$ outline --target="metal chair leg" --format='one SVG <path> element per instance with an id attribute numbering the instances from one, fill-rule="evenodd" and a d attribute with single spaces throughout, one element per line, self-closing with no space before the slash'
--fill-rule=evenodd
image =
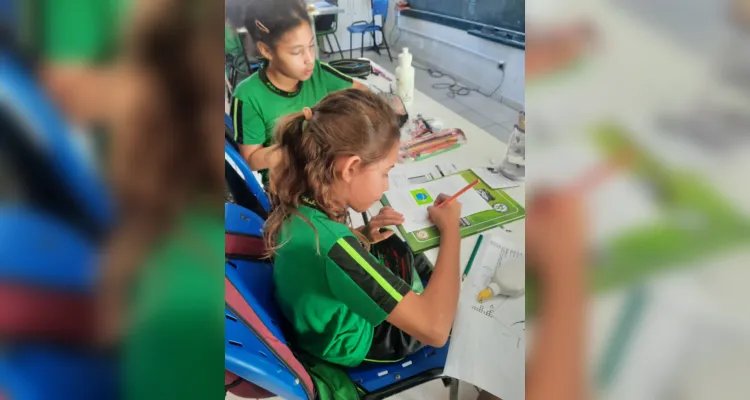
<path id="1" fill-rule="evenodd" d="M 340 52 L 341 59 L 343 59 L 345 58 L 342 50 L 336 35 L 334 34 L 333 36 L 338 48 L 339 54 Z"/>
<path id="2" fill-rule="evenodd" d="M 389 57 L 390 61 L 393 62 L 393 59 L 390 52 L 389 46 L 386 40 L 385 35 L 383 31 L 381 31 L 383 43 L 384 43 Z"/>
<path id="3" fill-rule="evenodd" d="M 362 33 L 361 48 L 360 47 L 361 53 L 361 58 L 365 57 L 364 56 L 364 33 Z"/>
<path id="4" fill-rule="evenodd" d="M 451 379 L 451 382 L 449 394 L 449 400 L 458 400 L 459 381 L 456 379 Z"/>
<path id="5" fill-rule="evenodd" d="M 350 31 L 350 59 L 354 58 L 353 57 L 353 38 L 352 40 L 353 35 Z"/>
<path id="6" fill-rule="evenodd" d="M 334 48 L 332 45 L 332 41 L 331 43 L 329 35 L 325 35 L 326 43 L 327 41 L 330 51 L 331 52 L 327 53 L 329 56 L 334 53 Z"/>
<path id="7" fill-rule="evenodd" d="M 376 35 L 376 31 L 370 31 L 373 41 L 373 47 L 375 51 L 379 56 L 381 55 L 378 43 L 377 42 Z"/>

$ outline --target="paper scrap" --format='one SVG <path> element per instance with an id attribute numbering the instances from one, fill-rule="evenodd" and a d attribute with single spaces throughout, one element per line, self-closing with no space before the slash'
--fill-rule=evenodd
<path id="1" fill-rule="evenodd" d="M 497 236 L 488 236 L 483 244 L 467 279 L 462 285 L 458 308 L 453 327 L 448 355 L 444 370 L 444 374 L 469 383 L 505 400 L 523 400 L 525 395 L 525 296 L 513 299 L 502 297 L 497 297 L 478 304 L 476 297 L 479 291 L 485 288 L 494 274 L 496 268 L 502 268 L 503 261 L 524 255 L 520 249 Z"/>
<path id="2" fill-rule="evenodd" d="M 486 168 L 472 168 L 472 171 L 486 184 L 491 188 L 496 189 L 503 189 L 515 187 L 519 186 L 519 183 L 511 180 L 500 173 L 495 173 L 491 171 Z"/>

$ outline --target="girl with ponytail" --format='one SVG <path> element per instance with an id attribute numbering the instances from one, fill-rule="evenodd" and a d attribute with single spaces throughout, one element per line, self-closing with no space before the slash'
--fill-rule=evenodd
<path id="1" fill-rule="evenodd" d="M 293 330 L 292 345 L 311 356 L 338 365 L 350 367 L 365 362 L 394 361 L 413 353 L 423 345 L 442 346 L 446 343 L 457 305 L 459 284 L 459 220 L 461 205 L 457 201 L 429 209 L 430 216 L 441 231 L 440 253 L 428 285 L 419 296 L 412 290 L 414 282 L 404 277 L 418 274 L 405 274 L 386 265 L 373 255 L 393 232 L 380 230 L 386 226 L 403 223 L 403 216 L 387 207 L 364 229 L 353 229 L 348 220 L 348 207 L 357 212 L 367 211 L 388 189 L 388 174 L 397 159 L 400 134 L 396 114 L 384 100 L 370 92 L 348 89 L 328 95 L 317 105 L 287 117 L 278 124 L 275 138 L 278 148 L 278 161 L 271 171 L 271 198 L 274 207 L 264 229 L 269 256 L 274 256 L 274 282 L 278 304 Z M 441 195 L 435 203 L 439 204 L 447 198 Z M 370 245 L 375 243 L 374 252 L 369 252 Z"/>

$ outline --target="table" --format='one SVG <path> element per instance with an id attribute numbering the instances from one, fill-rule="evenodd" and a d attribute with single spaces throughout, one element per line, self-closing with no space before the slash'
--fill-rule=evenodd
<path id="1" fill-rule="evenodd" d="M 415 163 L 432 165 L 436 163 L 452 162 L 460 171 L 474 167 L 489 167 L 491 159 L 501 160 L 505 156 L 507 145 L 443 105 L 421 92 L 415 89 L 414 98 L 411 104 L 405 104 L 410 115 L 422 114 L 426 117 L 435 117 L 442 121 L 445 127 L 455 127 L 463 130 L 467 139 L 467 143 L 458 149 Z M 525 245 L 525 218 L 505 225 L 508 232 L 501 228 L 495 228 L 485 232 L 488 234 L 499 235 L 521 246 Z M 395 82 L 395 76 L 382 67 L 373 62 L 372 66 L 386 73 L 394 82 L 390 82 L 379 76 L 369 75 L 367 79 L 359 81 L 387 92 Z M 478 234 L 461 239 L 461 270 L 467 264 L 477 239 Z M 525 207 L 525 186 L 522 182 L 520 186 L 504 190 L 521 205 Z M 438 247 L 425 252 L 425 256 L 434 265 L 437 259 Z M 382 206 L 379 202 L 368 211 L 372 215 L 376 215 Z"/>
<path id="2" fill-rule="evenodd" d="M 453 163 L 459 170 L 463 170 L 475 167 L 485 167 L 491 164 L 491 159 L 501 160 L 505 156 L 507 145 L 443 105 L 421 92 L 415 89 L 413 102 L 405 104 L 410 115 L 421 114 L 426 117 L 433 117 L 438 119 L 442 122 L 444 127 L 456 127 L 464 131 L 468 143 L 455 150 L 432 157 L 414 164 L 422 164 L 433 165 L 437 163 Z M 525 218 L 505 225 L 504 229 L 498 227 L 484 232 L 490 234 L 501 236 L 523 248 L 525 244 Z M 392 82 L 380 76 L 370 75 L 364 80 L 360 81 L 385 92 L 390 91 L 390 87 L 395 81 L 395 76 L 380 66 L 373 62 L 372 66 L 382 71 L 391 78 Z M 459 273 L 463 273 L 465 267 L 477 242 L 478 235 L 473 235 L 461 239 Z M 525 207 L 525 186 L 523 183 L 517 187 L 504 190 L 521 205 Z M 440 247 L 428 250 L 424 253 L 428 260 L 435 265 Z M 370 215 L 376 215 L 383 206 L 378 202 L 368 210 Z M 458 386 L 458 380 L 454 379 L 451 389 L 451 399 L 455 399 L 454 393 Z M 517 306 L 524 307 L 524 302 L 517 302 Z"/>
<path id="3" fill-rule="evenodd" d="M 315 49 L 315 54 L 317 59 L 319 52 L 319 48 L 318 41 L 316 36 L 315 23 L 314 18 L 318 16 L 330 15 L 343 13 L 344 9 L 338 6 L 334 5 L 322 7 L 317 7 L 313 9 L 308 11 L 310 21 L 310 25 L 313 33 Z M 241 34 L 247 34 L 248 32 L 245 26 L 239 27 L 236 31 Z M 318 2 L 312 4 L 322 4 L 320 3 L 331 4 L 324 2 Z"/>

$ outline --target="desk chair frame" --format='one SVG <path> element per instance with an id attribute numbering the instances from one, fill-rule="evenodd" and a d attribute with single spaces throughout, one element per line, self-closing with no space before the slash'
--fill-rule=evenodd
<path id="1" fill-rule="evenodd" d="M 380 32 L 382 36 L 383 45 L 384 44 L 391 62 L 393 62 L 393 60 L 383 27 L 386 23 L 388 11 L 388 0 L 371 0 L 372 18 L 371 22 L 363 21 L 356 21 L 350 25 L 347 29 L 350 35 L 350 58 L 353 58 L 353 33 L 362 33 L 360 52 L 361 52 L 361 57 L 364 57 L 364 35 L 369 32 L 372 37 L 374 50 L 380 55 L 380 47 L 377 43 L 376 36 L 376 32 Z M 374 18 L 379 15 L 382 17 L 382 25 L 377 25 Z"/>

